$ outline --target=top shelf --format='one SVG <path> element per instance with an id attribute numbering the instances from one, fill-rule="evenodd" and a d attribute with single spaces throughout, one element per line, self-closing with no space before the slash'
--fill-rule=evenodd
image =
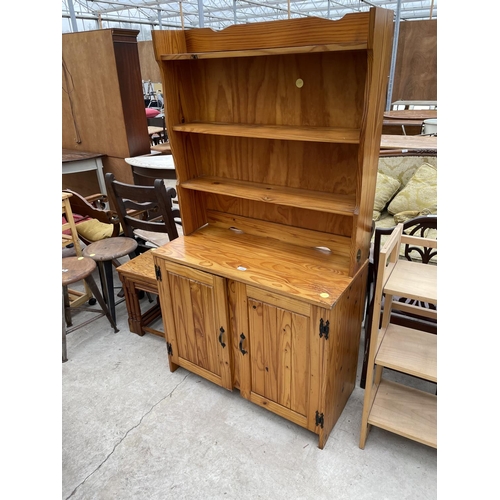
<path id="1" fill-rule="evenodd" d="M 165 54 L 161 55 L 161 61 L 184 60 L 211 59 L 232 58 L 276 55 L 299 54 L 319 52 L 351 51 L 354 50 L 367 50 L 367 42 L 354 42 L 352 43 L 335 43 L 331 44 L 289 47 L 281 47 L 260 49 L 240 50 L 188 53 Z"/>
<path id="2" fill-rule="evenodd" d="M 361 129 L 324 127 L 291 126 L 279 125 L 260 125 L 229 123 L 207 122 L 193 122 L 191 123 L 174 125 L 173 130 L 179 132 L 206 134 L 227 136 L 272 139 L 318 142 L 324 142 L 354 144 L 359 144 Z"/>

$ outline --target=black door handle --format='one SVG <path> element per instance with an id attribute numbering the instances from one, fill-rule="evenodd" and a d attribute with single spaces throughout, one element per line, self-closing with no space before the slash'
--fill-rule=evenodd
<path id="1" fill-rule="evenodd" d="M 223 327 L 220 327 L 219 342 L 224 349 L 226 345 L 222 340 L 222 335 L 223 335 L 225 331 L 224 331 Z"/>
<path id="2" fill-rule="evenodd" d="M 240 352 L 244 355 L 248 352 L 247 351 L 243 349 L 242 344 L 243 346 L 243 342 L 245 339 L 246 338 L 243 333 L 241 333 L 240 338 L 241 339 L 239 343 L 239 348 Z"/>

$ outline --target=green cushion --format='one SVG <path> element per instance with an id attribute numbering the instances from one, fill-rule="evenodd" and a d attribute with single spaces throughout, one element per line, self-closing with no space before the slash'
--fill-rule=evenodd
<path id="1" fill-rule="evenodd" d="M 416 212 L 420 212 L 437 206 L 437 168 L 427 163 L 425 163 L 419 167 L 403 189 L 392 199 L 387 208 L 388 212 L 393 215 L 403 212 L 411 211 Z"/>

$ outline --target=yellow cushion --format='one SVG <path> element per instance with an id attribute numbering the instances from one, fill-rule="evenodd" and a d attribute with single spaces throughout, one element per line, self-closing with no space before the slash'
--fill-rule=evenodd
<path id="1" fill-rule="evenodd" d="M 417 212 L 421 212 L 432 207 L 437 207 L 437 168 L 427 163 L 425 163 L 419 167 L 403 189 L 399 192 L 389 204 L 387 208 L 388 212 L 393 215 L 403 212 L 412 211 Z"/>
<path id="2" fill-rule="evenodd" d="M 103 239 L 111 237 L 113 232 L 113 224 L 109 224 L 103 223 L 96 219 L 91 219 L 80 223 L 76 225 L 77 231 L 82 237 L 92 242 L 99 241 Z"/>
<path id="3" fill-rule="evenodd" d="M 380 218 L 380 214 L 391 199 L 397 192 L 401 185 L 399 180 L 377 171 L 377 180 L 375 197 L 373 211 L 373 220 L 377 220 Z"/>

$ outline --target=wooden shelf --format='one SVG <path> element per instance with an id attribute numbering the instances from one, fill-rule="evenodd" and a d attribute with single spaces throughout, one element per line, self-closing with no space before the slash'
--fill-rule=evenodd
<path id="1" fill-rule="evenodd" d="M 384 288 L 384 293 L 398 296 L 430 303 L 437 304 L 437 266 L 415 262 L 400 260 L 395 267 Z"/>
<path id="2" fill-rule="evenodd" d="M 173 126 L 173 131 L 192 133 L 206 134 L 227 136 L 298 141 L 355 144 L 359 144 L 360 140 L 360 129 L 321 127 L 266 125 L 236 124 L 232 123 L 200 122 L 194 122 L 192 123 L 180 124 Z"/>
<path id="3" fill-rule="evenodd" d="M 180 183 L 183 188 L 222 195 L 286 206 L 299 207 L 310 210 L 352 216 L 357 213 L 354 196 L 338 195 L 315 191 L 292 188 L 214 177 L 200 177 Z"/>
<path id="4" fill-rule="evenodd" d="M 248 57 L 295 54 L 304 54 L 322 52 L 349 51 L 356 50 L 367 50 L 367 42 L 354 42 L 352 43 L 336 43 L 319 45 L 315 45 L 291 47 L 281 47 L 243 50 L 232 50 L 208 52 L 165 54 L 161 55 L 161 61 L 204 59 Z"/>
<path id="5" fill-rule="evenodd" d="M 437 396 L 387 380 L 382 380 L 378 388 L 368 419 L 368 423 L 432 447 L 437 448 Z"/>
<path id="6" fill-rule="evenodd" d="M 389 324 L 378 349 L 375 362 L 376 364 L 434 382 L 437 382 L 437 336 L 432 334 L 393 324 Z"/>

